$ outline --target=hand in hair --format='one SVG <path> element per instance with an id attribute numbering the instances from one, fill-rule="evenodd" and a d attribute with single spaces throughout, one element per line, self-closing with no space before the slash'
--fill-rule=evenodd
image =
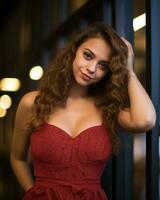
<path id="1" fill-rule="evenodd" d="M 125 39 L 126 38 L 121 37 L 121 38 L 124 42 L 126 45 L 128 49 L 128 56 L 127 65 L 128 69 L 133 71 L 134 65 L 134 53 L 133 48 L 130 42 Z"/>

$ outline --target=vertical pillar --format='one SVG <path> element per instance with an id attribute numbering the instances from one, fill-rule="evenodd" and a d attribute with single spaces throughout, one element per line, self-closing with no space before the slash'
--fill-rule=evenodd
<path id="1" fill-rule="evenodd" d="M 113 198 L 115 200 L 132 200 L 133 198 L 133 135 L 129 133 L 125 133 L 124 131 L 120 131 L 120 138 L 123 145 L 122 145 L 120 153 L 117 157 L 113 159 L 113 191 L 114 189 Z M 133 44 L 133 34 L 134 36 L 133 27 L 133 1 L 131 0 L 130 1 L 124 0 L 115 0 L 113 1 L 112 2 L 112 25 L 119 34 L 119 35 L 124 37 L 128 40 Z"/>
<path id="2" fill-rule="evenodd" d="M 147 80 L 146 85 L 147 83 L 147 90 L 152 99 L 153 102 L 156 108 L 157 114 L 157 120 L 155 128 L 148 132 L 146 136 L 146 200 L 158 200 L 159 198 L 158 190 L 159 186 L 158 187 L 159 181 L 159 154 L 158 156 L 159 141 L 160 127 L 159 120 L 160 110 L 157 109 L 160 107 L 159 97 L 160 99 L 160 27 L 159 23 L 160 15 L 160 1 L 158 0 L 147 0 L 146 3 L 146 56 L 147 61 L 146 59 Z"/>

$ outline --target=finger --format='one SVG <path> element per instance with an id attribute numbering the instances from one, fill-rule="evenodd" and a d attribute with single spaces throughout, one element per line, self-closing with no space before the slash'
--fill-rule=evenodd
<path id="1" fill-rule="evenodd" d="M 129 41 L 122 37 L 121 38 L 126 45 L 128 49 L 128 54 L 130 55 L 134 55 L 134 53 L 132 45 Z"/>

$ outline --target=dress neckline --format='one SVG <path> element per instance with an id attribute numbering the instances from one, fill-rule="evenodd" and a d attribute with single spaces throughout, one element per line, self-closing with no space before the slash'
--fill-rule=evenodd
<path id="1" fill-rule="evenodd" d="M 103 123 L 96 125 L 91 126 L 87 128 L 86 128 L 78 133 L 75 134 L 75 136 L 73 136 L 69 133 L 60 127 L 56 125 L 48 123 L 49 122 L 44 122 L 45 125 L 50 127 L 55 128 L 60 131 L 62 132 L 68 137 L 73 140 L 76 140 L 77 139 L 85 133 L 86 133 L 90 130 L 94 129 L 95 128 L 101 128 L 105 126 L 102 124 Z"/>

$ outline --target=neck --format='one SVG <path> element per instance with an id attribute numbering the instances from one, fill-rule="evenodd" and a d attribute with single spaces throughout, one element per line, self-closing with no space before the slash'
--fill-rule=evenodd
<path id="1" fill-rule="evenodd" d="M 88 97 L 88 87 L 77 85 L 79 84 L 74 84 L 71 89 L 69 93 L 69 98 L 78 99 L 79 98 Z"/>

